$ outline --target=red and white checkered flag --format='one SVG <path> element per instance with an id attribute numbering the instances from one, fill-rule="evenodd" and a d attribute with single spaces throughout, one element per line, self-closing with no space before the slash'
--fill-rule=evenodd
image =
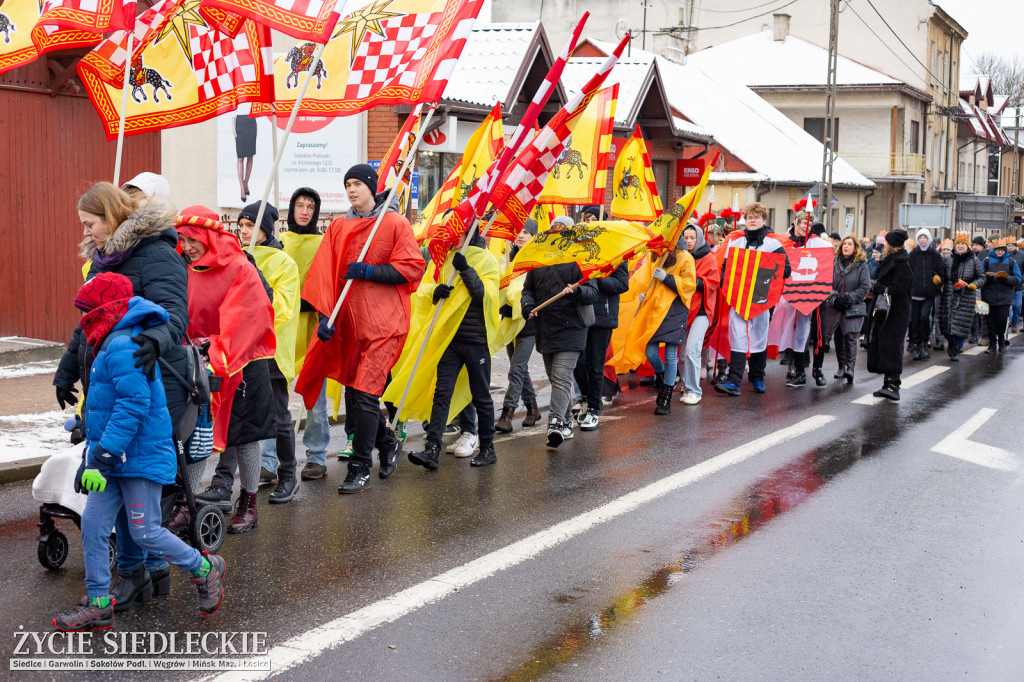
<path id="1" fill-rule="evenodd" d="M 40 16 L 37 26 L 53 26 L 63 29 L 73 29 L 93 32 L 101 34 L 120 30 L 128 30 L 134 27 L 136 16 L 136 0 L 45 0 L 42 5 Z"/>
<path id="2" fill-rule="evenodd" d="M 113 33 L 82 59 L 97 73 L 99 79 L 119 89 L 123 84 L 125 64 L 130 60 L 127 50 L 128 30 L 120 30 Z M 163 26 L 180 8 L 181 0 L 163 0 L 146 11 L 136 20 L 133 32 L 132 58 L 140 54 Z"/>
<path id="3" fill-rule="evenodd" d="M 260 45 L 251 45 L 247 32 L 243 31 L 233 38 L 218 30 L 200 26 L 190 25 L 190 40 L 193 57 L 193 67 L 198 83 L 199 101 L 212 100 L 239 87 L 242 83 L 253 83 L 260 79 L 272 80 L 272 74 L 267 70 L 271 63 L 269 30 L 263 26 L 258 27 L 258 32 L 263 39 Z M 253 49 L 265 50 L 263 60 L 254 59 Z M 264 72 L 257 73 L 261 62 L 264 66 Z"/>

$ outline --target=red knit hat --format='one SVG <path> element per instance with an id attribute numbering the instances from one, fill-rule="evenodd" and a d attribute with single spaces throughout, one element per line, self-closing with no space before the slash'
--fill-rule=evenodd
<path id="1" fill-rule="evenodd" d="M 133 296 L 133 287 L 131 281 L 123 275 L 110 272 L 103 272 L 86 282 L 79 290 L 74 300 L 74 306 L 86 313 L 96 308 L 116 300 L 129 299 Z"/>

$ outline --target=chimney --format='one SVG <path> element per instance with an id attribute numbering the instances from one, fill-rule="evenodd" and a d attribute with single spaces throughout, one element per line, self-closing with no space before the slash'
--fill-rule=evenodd
<path id="1" fill-rule="evenodd" d="M 774 23 L 773 36 L 773 40 L 781 42 L 785 40 L 789 33 L 791 15 L 783 13 L 773 14 Z"/>

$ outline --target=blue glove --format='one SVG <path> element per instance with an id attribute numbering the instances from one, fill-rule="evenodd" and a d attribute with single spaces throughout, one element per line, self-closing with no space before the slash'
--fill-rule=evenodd
<path id="1" fill-rule="evenodd" d="M 335 328 L 333 326 L 329 326 L 327 317 L 320 317 L 318 327 L 316 334 L 320 341 L 326 343 L 332 338 L 335 332 Z"/>
<path id="2" fill-rule="evenodd" d="M 373 266 L 362 262 L 351 262 L 343 279 L 361 279 L 370 280 L 372 276 Z"/>

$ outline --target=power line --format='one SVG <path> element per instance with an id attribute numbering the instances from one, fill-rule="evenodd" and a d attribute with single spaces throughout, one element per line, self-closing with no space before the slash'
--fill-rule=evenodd
<path id="1" fill-rule="evenodd" d="M 731 27 L 766 15 L 774 13 L 798 2 L 800 0 L 791 0 L 791 1 L 768 11 L 742 19 L 735 22 L 719 26 L 703 27 L 694 27 L 698 30 L 713 30 Z M 701 10 L 705 12 L 710 10 Z"/>
<path id="2" fill-rule="evenodd" d="M 851 10 L 854 14 L 876 39 L 892 53 L 895 58 L 909 70 L 913 72 L 914 68 L 901 58 L 886 41 L 882 39 L 868 23 L 863 19 L 852 5 L 849 0 L 846 0 L 846 7 Z"/>
<path id="3" fill-rule="evenodd" d="M 762 4 L 751 7 L 740 9 L 724 10 L 712 9 L 711 8 L 700 10 L 713 13 L 730 14 L 750 11 L 773 4 L 779 0 L 771 0 Z"/>

